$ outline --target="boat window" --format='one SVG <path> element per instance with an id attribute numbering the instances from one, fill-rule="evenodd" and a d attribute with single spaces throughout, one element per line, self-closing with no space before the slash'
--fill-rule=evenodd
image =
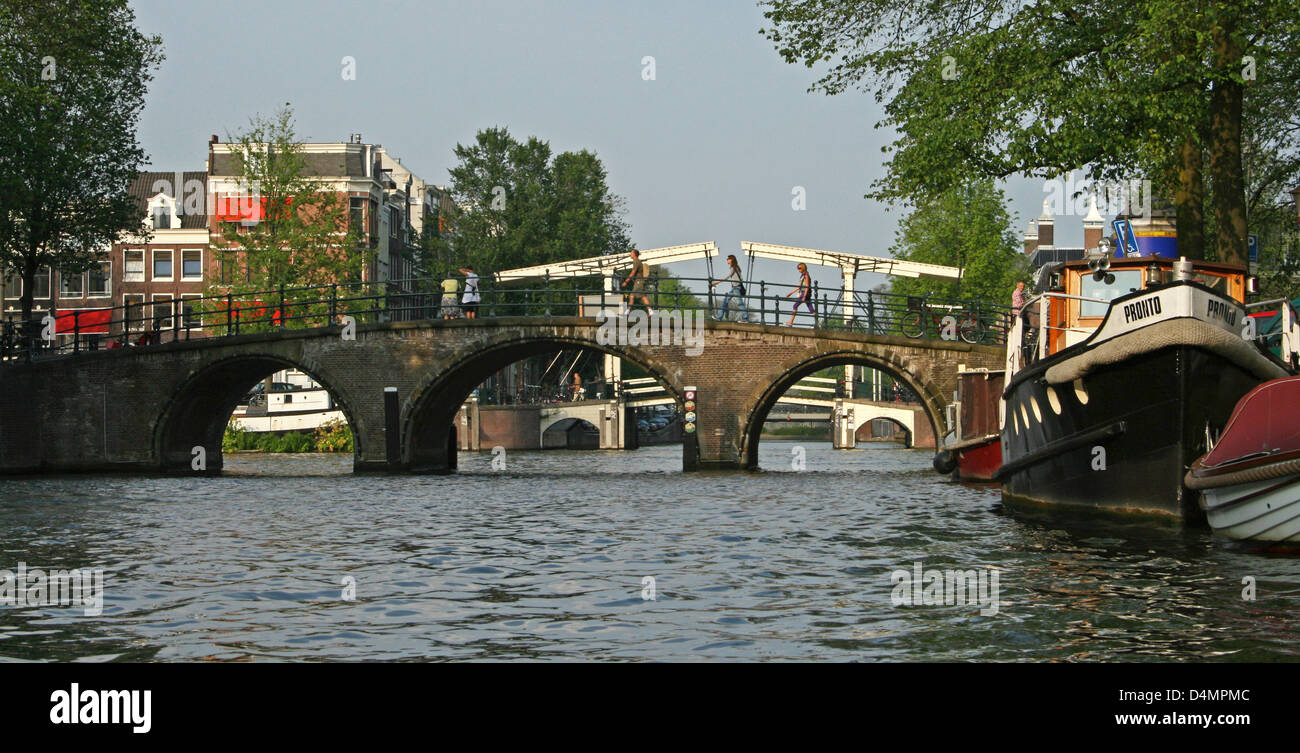
<path id="1" fill-rule="evenodd" d="M 1108 274 L 1114 278 L 1109 285 L 1105 280 L 1097 281 L 1092 274 L 1086 274 L 1081 277 L 1081 296 L 1088 298 L 1096 298 L 1108 301 L 1117 297 L 1142 289 L 1142 270 L 1113 270 Z M 1080 317 L 1100 317 L 1105 315 L 1108 305 L 1103 303 L 1085 301 L 1081 303 Z"/>
<path id="2" fill-rule="evenodd" d="M 1062 411 L 1060 400 L 1055 390 L 1052 386 L 1047 386 L 1046 391 L 1049 404 L 1052 410 L 1056 415 L 1060 415 Z"/>
<path id="3" fill-rule="evenodd" d="M 1229 296 L 1228 281 L 1226 277 L 1204 273 L 1195 273 L 1193 279 L 1197 282 L 1204 285 L 1225 296 Z"/>

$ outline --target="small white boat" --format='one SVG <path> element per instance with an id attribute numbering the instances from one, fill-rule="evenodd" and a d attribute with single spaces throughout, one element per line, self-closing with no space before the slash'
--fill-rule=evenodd
<path id="1" fill-rule="evenodd" d="M 322 425 L 334 421 L 346 424 L 346 417 L 334 402 L 328 391 L 305 375 L 295 370 L 288 370 L 274 374 L 269 395 L 264 391 L 263 384 L 259 383 L 232 413 L 232 423 L 242 430 L 255 433 L 296 431 L 313 431 Z"/>
<path id="2" fill-rule="evenodd" d="M 1200 492 L 1200 503 L 1213 530 L 1224 538 L 1269 546 L 1300 547 L 1300 377 L 1288 377 L 1265 382 L 1245 395 L 1238 403 L 1222 434 L 1211 450 L 1195 460 L 1184 481 L 1189 488 Z"/>

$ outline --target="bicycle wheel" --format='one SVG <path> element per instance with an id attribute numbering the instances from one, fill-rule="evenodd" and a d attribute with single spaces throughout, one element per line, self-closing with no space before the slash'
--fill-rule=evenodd
<path id="1" fill-rule="evenodd" d="M 912 338 L 918 338 L 924 333 L 924 322 L 923 313 L 918 311 L 904 314 L 899 319 L 900 329 L 903 335 Z"/>
<path id="2" fill-rule="evenodd" d="M 961 321 L 958 327 L 958 332 L 959 336 L 963 341 L 972 344 L 980 343 L 984 337 L 984 329 L 981 323 L 975 317 L 967 317 Z"/>

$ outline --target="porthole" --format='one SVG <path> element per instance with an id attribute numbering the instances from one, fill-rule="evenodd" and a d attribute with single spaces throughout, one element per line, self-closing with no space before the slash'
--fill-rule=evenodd
<path id="1" fill-rule="evenodd" d="M 1073 385 L 1075 395 L 1081 405 L 1086 405 L 1089 400 L 1089 396 L 1084 386 L 1081 378 L 1074 380 Z"/>
<path id="2" fill-rule="evenodd" d="M 1020 409 L 1020 415 L 1024 426 L 1027 430 L 1029 428 L 1030 424 L 1027 411 L 1024 404 L 1022 402 L 1019 407 Z"/>
<path id="3" fill-rule="evenodd" d="M 1061 415 L 1062 411 L 1060 400 L 1055 390 L 1052 386 L 1048 386 L 1046 389 L 1048 403 L 1054 414 Z"/>
<path id="4" fill-rule="evenodd" d="M 1031 395 L 1030 398 L 1030 405 L 1036 422 L 1041 423 L 1042 421 L 1042 416 L 1039 405 L 1035 397 Z"/>

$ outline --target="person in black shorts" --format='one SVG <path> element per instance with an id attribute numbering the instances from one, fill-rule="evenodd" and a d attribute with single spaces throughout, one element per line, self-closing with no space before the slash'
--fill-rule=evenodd
<path id="1" fill-rule="evenodd" d="M 626 314 L 639 295 L 641 301 L 645 304 L 648 314 L 653 316 L 654 312 L 645 293 L 645 284 L 648 273 L 646 266 L 641 262 L 639 250 L 631 249 L 630 254 L 633 266 L 630 274 L 623 282 L 622 287 L 626 288 L 631 284 L 631 293 L 625 295 L 623 313 Z"/>
<path id="2" fill-rule="evenodd" d="M 471 265 L 467 265 L 459 270 L 466 276 L 462 299 L 462 307 L 467 319 L 475 319 L 480 298 L 479 289 L 479 278 Z"/>

